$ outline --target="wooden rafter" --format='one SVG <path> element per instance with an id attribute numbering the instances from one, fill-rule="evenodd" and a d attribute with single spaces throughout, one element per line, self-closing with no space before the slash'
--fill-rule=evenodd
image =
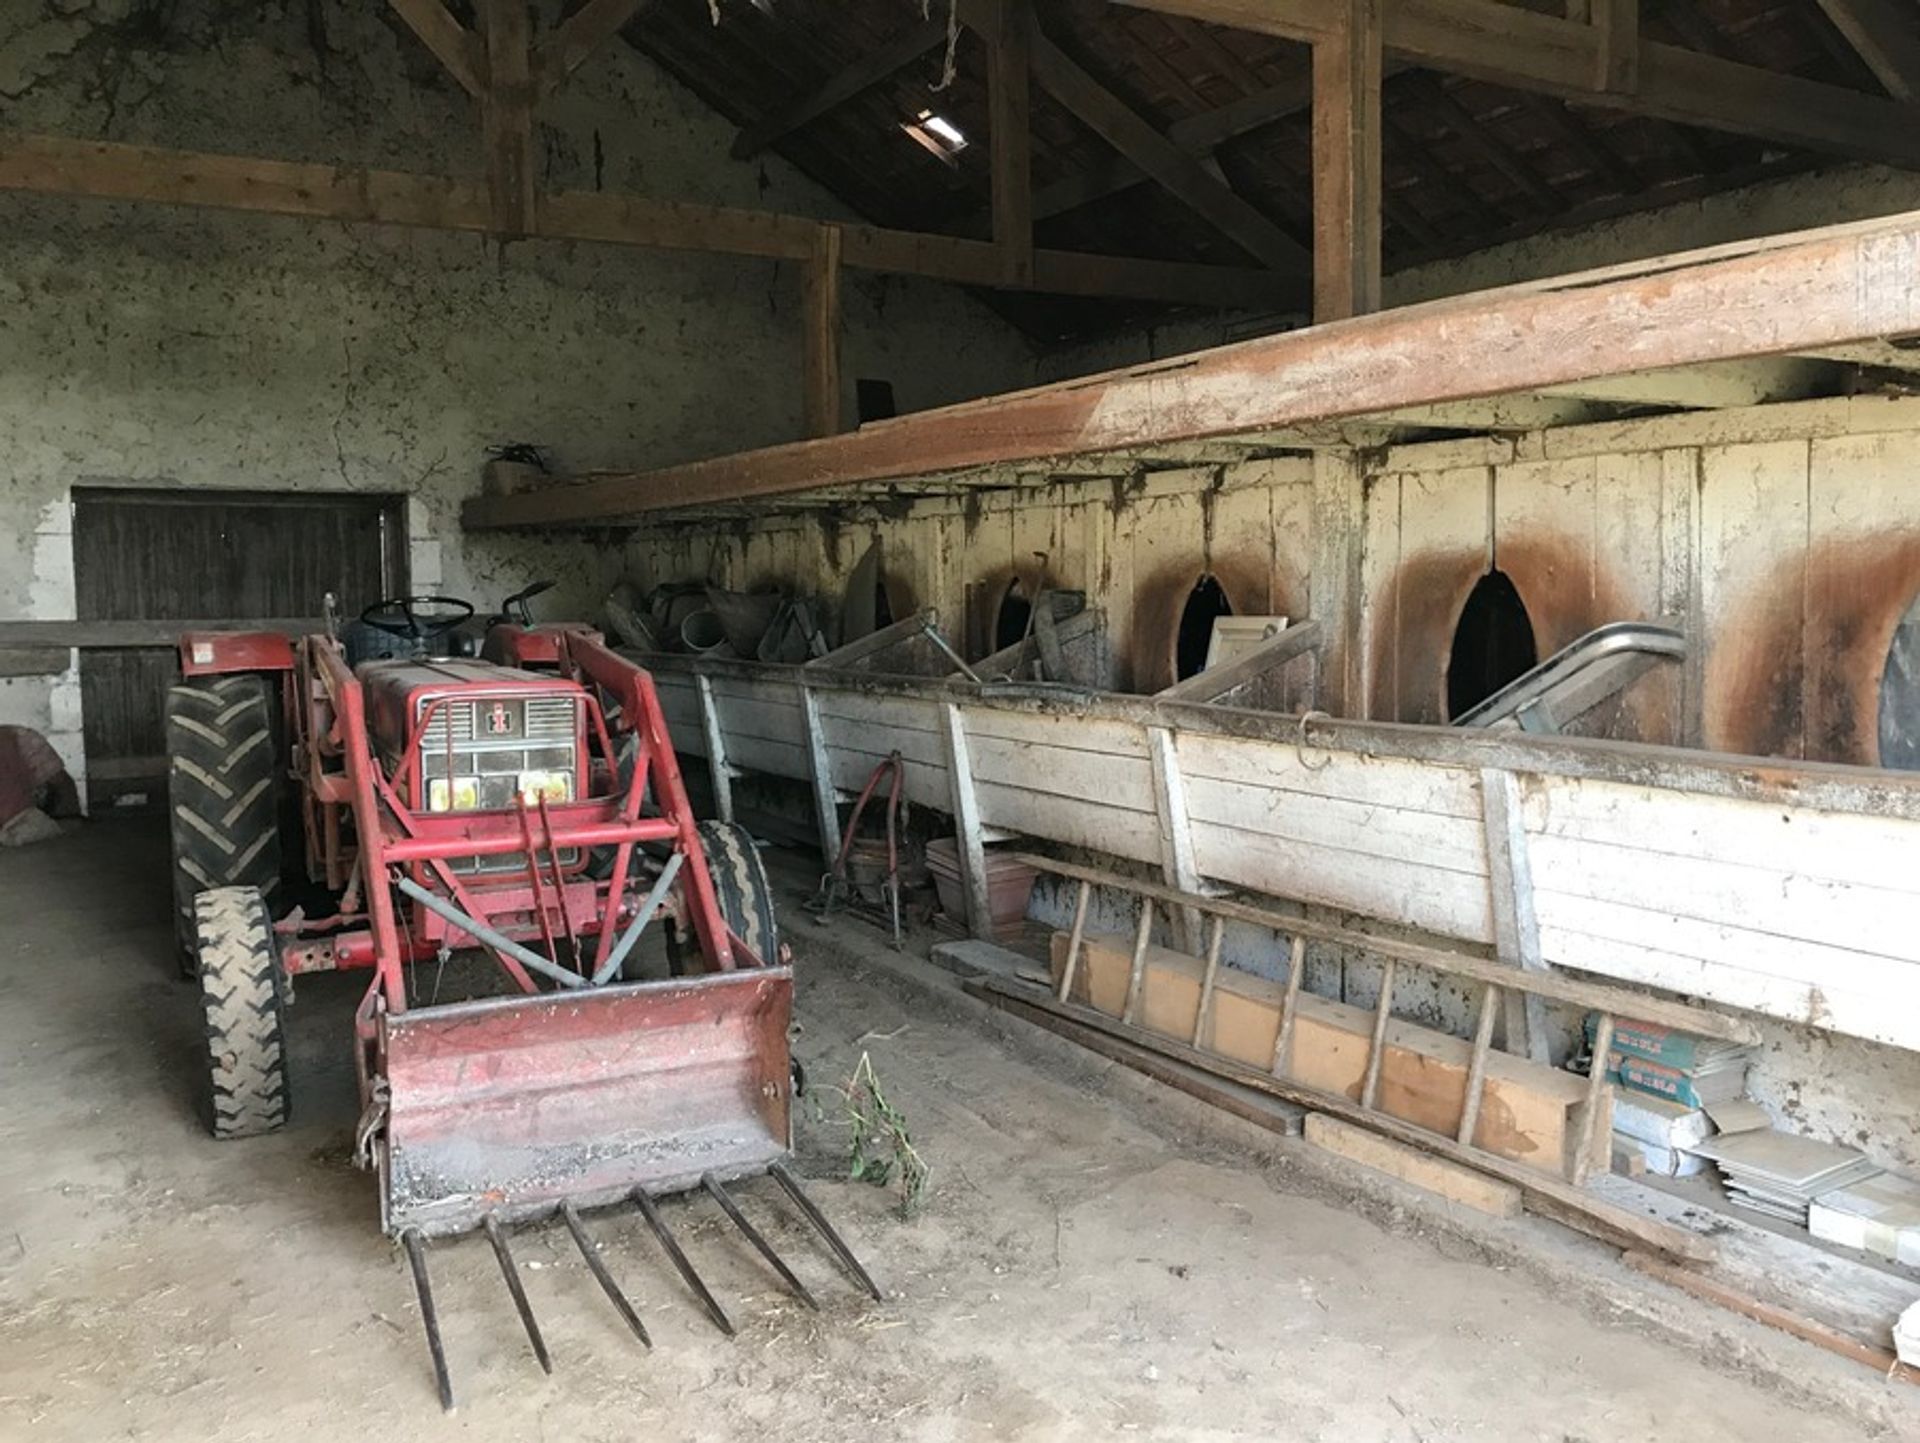
<path id="1" fill-rule="evenodd" d="M 1551 216 L 1564 209 L 1561 197 L 1530 165 L 1490 131 L 1457 100 L 1438 77 L 1423 74 L 1412 81 L 1420 101 L 1454 134 L 1460 145 L 1502 175 L 1528 198 L 1537 214 Z"/>
<path id="2" fill-rule="evenodd" d="M 1008 280 L 1016 285 L 1031 279 L 1033 238 L 1032 148 L 1029 73 L 1031 64 L 1032 14 L 1025 0 L 996 0 L 994 34 L 989 43 L 989 137 L 991 168 L 991 225 L 994 242 L 1003 252 Z"/>
<path id="3" fill-rule="evenodd" d="M 1891 96 L 1907 102 L 1920 98 L 1920 26 L 1916 26 L 1912 5 L 1898 5 L 1888 0 L 1818 0 L 1821 8 Z"/>
<path id="4" fill-rule="evenodd" d="M 1598 26 L 1490 0 L 1387 0 L 1383 19 L 1385 48 L 1403 60 L 1499 84 L 1781 144 L 1920 168 L 1920 107 L 1642 39 L 1637 52 L 1638 83 L 1630 93 L 1598 89 L 1601 47 Z M 1123 4 L 1309 42 L 1337 31 L 1342 0 L 1116 0 Z"/>
<path id="5" fill-rule="evenodd" d="M 1110 92 L 1049 39 L 1037 32 L 1032 39 L 1032 60 L 1035 77 L 1051 95 L 1117 151 L 1217 227 L 1250 255 L 1279 272 L 1298 276 L 1308 269 L 1308 258 L 1292 238 L 1215 176 L 1202 164 Z"/>
<path id="6" fill-rule="evenodd" d="M 650 4 L 652 0 L 587 0 L 586 4 L 544 36 L 532 54 L 532 71 L 537 92 L 542 95 L 550 93 Z"/>
<path id="7" fill-rule="evenodd" d="M 917 24 L 895 40 L 868 55 L 854 61 L 815 88 L 791 100 L 740 131 L 730 149 L 733 159 L 748 159 L 790 134 L 887 80 L 945 42 L 947 31 L 945 19 L 936 18 Z"/>
<path id="8" fill-rule="evenodd" d="M 1597 89 L 1613 94 L 1632 95 L 1639 87 L 1639 34 L 1640 0 L 1590 0 L 1591 24 L 1596 32 L 1597 44 L 1595 83 Z"/>
<path id="9" fill-rule="evenodd" d="M 440 0 L 390 0 L 391 6 L 469 95 L 480 97 L 486 86 L 487 60 L 483 41 L 459 23 Z"/>
<path id="10" fill-rule="evenodd" d="M 536 182 L 532 141 L 533 91 L 529 18 L 524 0 L 480 0 L 488 63 L 487 84 L 482 96 L 482 118 L 489 190 L 496 234 L 515 239 L 535 233 Z"/>
<path id="11" fill-rule="evenodd" d="M 463 513 L 468 528 L 606 523 L 649 512 L 1032 461 L 1042 469 L 1064 457 L 1278 430 L 1669 367 L 1826 349 L 1920 331 L 1920 288 L 1911 261 L 1920 246 L 1920 212 L 1882 220 L 1733 245 L 1383 312 L 1328 326 L 1277 334 L 1214 350 L 878 423 L 829 440 L 797 443 L 647 472 L 607 473 L 532 492 L 471 500 Z"/>
<path id="12" fill-rule="evenodd" d="M 486 185 L 434 176 L 0 132 L 0 190 L 139 201 L 326 219 L 488 233 L 496 228 Z M 802 261 L 812 257 L 821 223 L 811 218 L 610 193 L 539 190 L 532 234 L 547 238 Z M 1260 270 L 1036 249 L 1031 289 L 1054 294 L 1113 297 L 1222 308 L 1269 307 L 1287 302 L 1295 289 L 1285 278 Z M 990 242 L 866 226 L 843 226 L 843 262 L 850 267 L 990 287 L 1005 285 L 1001 255 Z"/>

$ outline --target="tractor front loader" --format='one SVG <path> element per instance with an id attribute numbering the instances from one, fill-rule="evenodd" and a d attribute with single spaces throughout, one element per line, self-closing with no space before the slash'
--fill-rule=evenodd
<path id="1" fill-rule="evenodd" d="M 443 1407 L 454 1401 L 427 1268 L 427 1240 L 481 1230 L 492 1245 L 540 1366 L 552 1366 L 509 1248 L 511 1226 L 557 1216 L 634 1334 L 652 1343 L 585 1227 L 587 1209 L 633 1205 L 709 1316 L 728 1334 L 732 1324 L 670 1231 L 657 1199 L 697 1188 L 713 1200 L 787 1286 L 811 1307 L 814 1298 L 745 1215 L 729 1186 L 765 1173 L 788 1195 L 852 1276 L 878 1299 L 873 1282 L 788 1171 L 794 1070 L 788 1047 L 793 982 L 760 858 L 742 829 L 693 817 L 650 676 L 583 627 L 521 625 L 505 607 L 477 647 L 461 630 L 473 607 L 443 598 L 409 598 L 377 604 L 340 635 L 189 634 L 167 708 L 176 917 L 207 1011 L 211 1128 L 219 1138 L 271 1132 L 289 1118 L 285 1031 L 293 980 L 306 972 L 370 970 L 352 1038 L 361 1103 L 355 1154 L 379 1176 L 381 1225 L 403 1246 L 413 1274 Z M 440 1003 L 440 974 L 451 955 L 472 948 L 497 962 L 496 994 Z M 636 942 L 656 922 L 684 941 L 669 979 L 630 981 Z M 303 856 L 308 890 L 329 899 L 310 916 L 285 868 Z"/>

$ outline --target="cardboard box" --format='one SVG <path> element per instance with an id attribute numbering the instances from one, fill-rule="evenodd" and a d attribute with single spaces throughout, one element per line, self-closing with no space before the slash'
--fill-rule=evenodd
<path id="1" fill-rule="evenodd" d="M 1484 1096 L 1473 1142 L 1491 1152 L 1558 1175 L 1584 1136 L 1585 1079 L 1496 1050 L 1488 1056 Z M 1396 1018 L 1388 1021 L 1377 1106 L 1389 1115 L 1451 1137 L 1463 1112 L 1471 1047 L 1468 1041 Z M 1287 1080 L 1358 1101 L 1364 1085 L 1373 1021 L 1370 1011 L 1304 992 L 1299 995 Z M 1283 985 L 1223 966 L 1217 976 L 1212 1022 L 1198 1046 L 1261 1072 L 1270 1069 L 1281 1016 Z M 1145 955 L 1137 1023 L 1147 1030 L 1191 1044 L 1204 980 L 1204 962 L 1187 954 L 1150 944 Z M 1086 936 L 1071 999 L 1118 1019 L 1123 1013 L 1131 970 L 1132 940 L 1121 935 Z M 1598 1133 L 1593 1165 L 1604 1171 L 1610 1160 L 1611 1093 L 1602 1098 L 1609 1115 Z M 1054 934 L 1052 976 L 1056 991 L 1063 971 L 1067 934 Z"/>

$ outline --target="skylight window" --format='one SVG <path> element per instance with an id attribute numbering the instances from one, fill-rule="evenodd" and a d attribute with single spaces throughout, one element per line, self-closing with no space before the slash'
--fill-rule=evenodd
<path id="1" fill-rule="evenodd" d="M 964 133 L 948 120 L 929 109 L 922 109 L 913 121 L 903 124 L 902 130 L 937 158 L 949 164 L 955 164 L 958 154 L 970 144 Z"/>

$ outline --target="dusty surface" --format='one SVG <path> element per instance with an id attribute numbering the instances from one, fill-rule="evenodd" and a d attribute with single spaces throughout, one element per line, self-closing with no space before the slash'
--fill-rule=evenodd
<path id="1" fill-rule="evenodd" d="M 657 1337 L 650 1356 L 625 1335 L 561 1232 L 534 1228 L 517 1245 L 559 1369 L 550 1381 L 531 1362 L 487 1249 L 475 1240 L 436 1247 L 433 1260 L 462 1409 L 438 1414 L 406 1272 L 374 1224 L 374 1186 L 346 1161 L 353 1105 L 344 1034 L 356 984 L 339 978 L 305 982 L 296 1011 L 296 1127 L 278 1138 L 216 1145 L 195 1122 L 196 1014 L 192 993 L 172 976 L 157 836 L 107 825 L 27 852 L 0 853 L 0 1271 L 0 1437 L 28 1439 L 564 1438 L 945 1439 L 1163 1438 L 1392 1439 L 1859 1438 L 1858 1426 L 1692 1360 L 1633 1326 L 1608 1326 L 1526 1275 L 1467 1260 L 1363 1218 L 1282 1163 L 1258 1164 L 1180 1111 L 1087 1087 L 1085 1070 L 1010 1056 L 962 1014 L 917 1000 L 875 971 L 826 960 L 811 923 L 798 931 L 803 1052 L 817 1080 L 844 1073 L 866 1048 L 936 1169 L 926 1211 L 901 1224 L 881 1191 L 831 1179 L 841 1139 L 824 1120 L 802 1124 L 802 1170 L 890 1294 L 882 1305 L 864 1302 L 765 1191 L 751 1205 L 827 1305 L 819 1318 L 796 1311 L 702 1202 L 675 1202 L 668 1212 L 742 1327 L 724 1342 L 689 1303 L 634 1215 L 602 1214 L 592 1225 Z"/>

